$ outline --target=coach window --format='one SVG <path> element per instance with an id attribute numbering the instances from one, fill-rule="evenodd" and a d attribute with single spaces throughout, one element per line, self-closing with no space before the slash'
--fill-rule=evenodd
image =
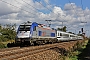
<path id="1" fill-rule="evenodd" d="M 62 36 L 62 33 L 60 33 L 60 36 Z"/>
<path id="2" fill-rule="evenodd" d="M 59 32 L 58 35 L 59 37 Z"/>

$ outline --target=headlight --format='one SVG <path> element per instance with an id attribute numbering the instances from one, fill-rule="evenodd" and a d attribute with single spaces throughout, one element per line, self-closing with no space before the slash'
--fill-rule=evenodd
<path id="1" fill-rule="evenodd" d="M 19 41 L 20 41 L 20 39 L 16 40 Z"/>

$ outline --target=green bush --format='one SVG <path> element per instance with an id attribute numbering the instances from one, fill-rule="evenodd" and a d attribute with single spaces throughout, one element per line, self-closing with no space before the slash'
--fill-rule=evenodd
<path id="1" fill-rule="evenodd" d="M 5 48 L 6 46 L 2 43 L 0 41 L 0 48 Z"/>
<path id="2" fill-rule="evenodd" d="M 7 23 L 5 27 L 7 28 L 2 28 L 1 24 L 0 27 L 0 34 L 1 32 L 0 38 L 0 42 L 5 42 L 10 40 L 14 40 L 16 36 L 16 32 L 14 26 L 9 24 L 7 26 Z M 13 30 L 13 28 L 14 28 L 14 29 Z"/>

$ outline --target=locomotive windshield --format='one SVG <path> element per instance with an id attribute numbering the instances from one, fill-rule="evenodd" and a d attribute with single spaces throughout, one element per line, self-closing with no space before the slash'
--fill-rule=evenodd
<path id="1" fill-rule="evenodd" d="M 19 31 L 30 31 L 30 26 L 32 25 L 20 25 L 19 29 L 20 27 Z"/>

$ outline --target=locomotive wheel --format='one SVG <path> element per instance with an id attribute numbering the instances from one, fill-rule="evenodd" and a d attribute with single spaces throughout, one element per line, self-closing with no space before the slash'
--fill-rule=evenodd
<path id="1" fill-rule="evenodd" d="M 33 41 L 32 43 L 30 43 L 31 46 L 35 46 L 34 45 Z"/>
<path id="2" fill-rule="evenodd" d="M 22 43 L 21 42 L 20 47 L 24 47 L 24 43 Z"/>

